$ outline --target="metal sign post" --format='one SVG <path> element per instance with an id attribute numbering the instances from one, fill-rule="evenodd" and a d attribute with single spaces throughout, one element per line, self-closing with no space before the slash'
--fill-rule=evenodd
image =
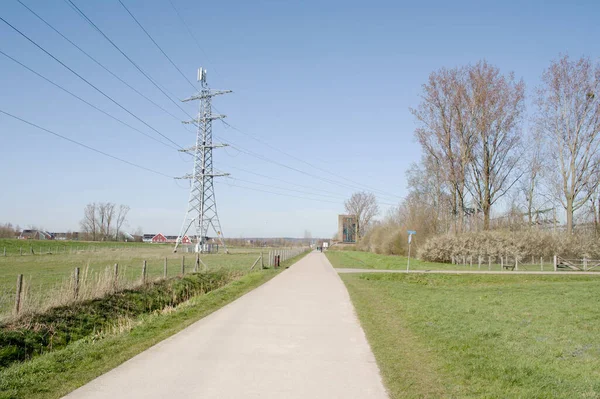
<path id="1" fill-rule="evenodd" d="M 416 234 L 416 231 L 407 231 L 408 235 L 408 247 L 409 247 L 408 251 L 407 268 L 407 272 L 409 271 L 410 265 L 410 258 L 411 248 L 412 236 Z"/>

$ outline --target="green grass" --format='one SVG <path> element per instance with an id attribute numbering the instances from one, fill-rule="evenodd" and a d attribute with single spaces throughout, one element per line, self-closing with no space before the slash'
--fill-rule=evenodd
<path id="1" fill-rule="evenodd" d="M 35 356 L 65 347 L 72 342 L 92 335 L 99 331 L 104 331 L 119 323 L 130 322 L 136 317 L 178 305 L 188 300 L 192 297 L 206 293 L 225 285 L 241 276 L 240 272 L 222 270 L 190 274 L 180 278 L 163 279 L 142 285 L 137 288 L 108 293 L 102 297 L 48 309 L 45 313 L 27 314 L 18 319 L 5 324 L 0 324 L 0 368 L 16 362 L 28 360 Z"/>
<path id="2" fill-rule="evenodd" d="M 0 239 L 0 256 L 4 256 L 6 250 L 6 256 L 18 256 L 31 254 L 31 248 L 35 254 L 55 253 L 53 254 L 75 251 L 90 251 L 102 249 L 117 249 L 145 247 L 149 245 L 158 245 L 156 244 L 149 244 L 141 242 L 95 242 L 81 241 L 59 240 L 33 240 L 5 239 Z"/>
<path id="3" fill-rule="evenodd" d="M 332 265 L 336 268 L 371 269 L 384 270 L 406 270 L 407 266 L 407 257 L 402 256 L 384 255 L 376 254 L 368 252 L 352 251 L 327 251 L 326 254 Z M 422 261 L 411 257 L 410 264 L 410 270 L 478 270 L 478 266 L 477 259 L 473 258 L 473 267 L 467 258 L 466 265 L 430 262 Z M 519 270 L 540 271 L 540 264 L 533 265 L 529 264 L 519 264 Z M 481 266 L 481 270 L 488 270 L 499 271 L 502 269 L 500 264 L 492 264 L 490 269 L 488 263 L 483 262 Z M 544 265 L 544 271 L 553 271 L 553 265 L 548 259 Z"/>
<path id="4" fill-rule="evenodd" d="M 163 276 L 164 259 L 167 258 L 168 266 L 168 276 L 175 276 L 181 273 L 182 257 L 185 257 L 186 271 L 192 271 L 196 254 L 188 253 L 173 253 L 170 245 L 135 243 L 92 243 L 92 251 L 87 246 L 85 251 L 66 252 L 38 254 L 39 250 L 35 249 L 36 255 L 16 255 L 3 257 L 0 252 L 0 317 L 10 312 L 13 307 L 17 274 L 23 274 L 25 283 L 29 290 L 29 294 L 38 297 L 48 295 L 57 290 L 70 276 L 75 268 L 88 269 L 89 278 L 103 274 L 106 269 L 118 262 L 120 273 L 126 281 L 140 280 L 143 261 L 147 260 L 147 273 L 149 278 Z M 232 248 L 229 254 L 204 254 L 200 257 L 210 270 L 224 268 L 238 270 L 247 270 L 260 254 L 261 249 Z M 4 242 L 16 246 L 23 240 L 0 240 L 0 251 Z M 51 244 L 69 245 L 76 250 L 78 242 L 55 242 Z M 262 249 L 266 253 L 269 249 Z"/>
<path id="5" fill-rule="evenodd" d="M 125 330 L 104 334 L 99 334 L 79 340 L 61 349 L 36 357 L 29 361 L 13 365 L 0 370 L 0 399 L 17 398 L 59 398 L 120 364 L 164 339 L 176 333 L 269 280 L 305 255 L 303 254 L 282 263 L 282 268 L 276 270 L 270 269 L 253 271 L 219 289 L 194 297 L 171 311 L 156 312 L 140 316 Z"/>
<path id="6" fill-rule="evenodd" d="M 600 344 L 596 333 L 600 330 L 600 280 L 593 276 L 452 275 L 356 274 L 342 275 L 392 398 L 450 397 L 521 398 L 600 398 Z"/>

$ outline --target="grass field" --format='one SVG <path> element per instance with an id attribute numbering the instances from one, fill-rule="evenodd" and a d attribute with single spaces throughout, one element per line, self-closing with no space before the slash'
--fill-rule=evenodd
<path id="1" fill-rule="evenodd" d="M 99 278 L 108 269 L 112 269 L 115 263 L 119 263 L 119 273 L 125 281 L 136 281 L 141 279 L 142 265 L 145 259 L 147 263 L 147 274 L 149 278 L 159 277 L 163 275 L 164 259 L 167 258 L 168 277 L 181 274 L 182 257 L 185 257 L 186 270 L 191 271 L 194 267 L 195 253 L 173 253 L 171 245 L 158 245 L 139 243 L 101 243 L 85 244 L 85 249 L 75 250 L 84 247 L 81 243 L 74 242 L 52 243 L 58 245 L 68 245 L 66 252 L 44 252 L 38 255 L 39 249 L 35 250 L 36 254 L 18 255 L 18 247 L 22 240 L 1 240 L 0 245 L 0 252 L 3 244 L 17 250 L 17 255 L 0 256 L 0 317 L 12 311 L 14 300 L 17 275 L 23 273 L 27 294 L 31 301 L 44 301 L 46 295 L 60 288 L 70 277 L 76 267 L 80 267 L 89 279 Z M 247 248 L 242 249 L 232 248 L 229 254 L 204 254 L 200 257 L 210 270 L 225 268 L 240 270 L 247 270 L 260 255 L 261 249 Z M 49 243 L 43 241 L 33 242 L 27 241 L 35 248 Z M 266 253 L 269 249 L 262 249 Z"/>
<path id="2" fill-rule="evenodd" d="M 381 255 L 367 252 L 353 251 L 327 251 L 326 254 L 332 265 L 336 268 L 373 269 L 388 270 L 405 270 L 407 267 L 407 257 L 401 256 Z M 411 258 L 410 265 L 410 270 L 479 270 L 477 259 L 473 259 L 472 267 L 468 258 L 466 261 L 467 265 L 457 264 L 427 262 Z M 499 271 L 503 269 L 500 264 L 491 263 L 491 267 L 486 261 L 481 263 L 481 270 L 488 270 Z M 541 267 L 540 263 L 535 264 L 519 264 L 519 270 L 540 271 Z M 553 267 L 552 260 L 544 259 L 544 271 L 552 271 Z"/>
<path id="3" fill-rule="evenodd" d="M 600 330 L 600 279 L 593 276 L 452 275 L 346 274 L 341 276 L 347 287 L 392 398 L 452 397 L 519 398 L 600 398 L 600 344 L 596 333 Z"/>
<path id="4" fill-rule="evenodd" d="M 32 249 L 35 254 L 44 254 L 51 253 L 55 254 L 76 251 L 90 251 L 102 248 L 103 249 L 113 248 L 116 249 L 126 248 L 145 247 L 149 245 L 147 243 L 137 242 L 96 242 L 52 240 L 29 240 L 7 239 L 0 239 L 0 256 L 17 256 L 30 254 Z"/>
<path id="5" fill-rule="evenodd" d="M 0 368 L 0 399 L 17 398 L 59 398 L 80 386 L 88 382 L 155 344 L 179 331 L 264 283 L 272 278 L 305 255 L 304 253 L 282 263 L 281 268 L 249 271 L 239 278 L 222 287 L 201 295 L 194 296 L 190 300 L 175 307 L 168 307 L 163 310 L 141 315 L 125 324 L 118 324 L 70 344 L 63 348 L 43 354 L 23 363 L 15 363 L 5 368 Z"/>

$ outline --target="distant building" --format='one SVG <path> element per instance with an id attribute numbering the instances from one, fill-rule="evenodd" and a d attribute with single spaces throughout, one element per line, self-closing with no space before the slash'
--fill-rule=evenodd
<path id="1" fill-rule="evenodd" d="M 177 240 L 178 236 L 174 236 L 170 235 L 172 236 L 166 236 L 167 242 L 171 243 L 175 243 Z M 189 244 L 191 243 L 191 239 L 186 235 L 181 239 L 181 243 L 184 244 Z"/>
<path id="2" fill-rule="evenodd" d="M 154 243 L 165 243 L 167 242 L 167 238 L 161 233 L 159 233 L 152 237 L 151 242 Z"/>
<path id="3" fill-rule="evenodd" d="M 22 231 L 18 238 L 21 239 L 47 240 L 52 240 L 53 238 L 52 234 L 51 233 L 39 230 L 34 230 L 28 229 Z"/>
<path id="4" fill-rule="evenodd" d="M 145 242 L 158 243 L 175 243 L 177 240 L 178 236 L 174 236 L 172 235 L 166 236 L 161 233 L 160 233 L 152 235 L 149 239 L 147 238 L 151 235 L 149 234 L 145 234 L 143 238 L 144 243 Z M 190 244 L 191 242 L 190 238 L 186 235 L 181 239 L 181 243 L 184 244 Z"/>
<path id="5" fill-rule="evenodd" d="M 357 220 L 356 215 L 338 215 L 338 240 L 343 243 L 356 243 L 357 235 Z"/>
<path id="6" fill-rule="evenodd" d="M 78 240 L 79 238 L 79 233 L 77 232 L 54 232 L 50 233 L 54 240 L 58 240 L 62 241 L 69 240 Z"/>
<path id="7" fill-rule="evenodd" d="M 142 237 L 142 241 L 145 242 L 149 243 L 152 242 L 153 237 L 157 236 L 155 235 L 157 234 L 144 234 Z"/>

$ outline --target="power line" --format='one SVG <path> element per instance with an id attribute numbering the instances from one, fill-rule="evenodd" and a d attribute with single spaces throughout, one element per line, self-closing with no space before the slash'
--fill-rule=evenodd
<path id="1" fill-rule="evenodd" d="M 16 0 L 35 16 L 39 19 L 51 29 L 76 48 L 91 60 L 110 74 L 137 94 L 142 97 L 155 106 L 173 118 L 179 121 L 180 119 L 139 91 L 132 86 L 105 66 L 75 43 L 68 38 L 56 28 L 35 12 L 20 0 Z"/>
<path id="2" fill-rule="evenodd" d="M 228 169 L 233 169 L 265 178 L 282 182 L 288 184 L 308 189 L 313 190 L 320 191 L 326 193 L 331 194 L 342 197 L 339 193 L 334 192 L 322 189 L 316 187 L 312 187 L 298 184 L 299 183 L 293 183 L 287 180 L 279 178 L 258 173 L 250 170 L 232 166 L 227 166 Z"/>
<path id="3" fill-rule="evenodd" d="M 183 73 L 172 60 L 158 44 L 152 37 L 148 32 L 125 5 L 121 0 L 117 0 L 121 5 L 133 19 L 136 23 L 144 32 L 148 37 L 160 51 L 168 60 L 172 65 L 187 82 L 191 85 L 194 90 L 198 89 Z"/>
<path id="4" fill-rule="evenodd" d="M 2 21 L 30 42 L 68 70 L 82 80 L 101 94 L 115 104 L 139 121 L 164 138 L 179 148 L 183 148 L 182 147 L 165 135 L 147 123 L 125 107 L 87 80 L 80 75 L 64 63 L 57 58 L 34 41 L 18 29 L 1 17 L 0 16 L 0 20 Z"/>
<path id="5" fill-rule="evenodd" d="M 340 195 L 335 196 L 310 192 L 299 190 L 277 186 L 256 182 L 250 180 L 246 180 L 232 177 L 228 177 L 228 179 L 262 186 L 270 188 L 273 188 L 281 190 L 296 192 L 303 194 L 313 195 L 315 196 L 341 199 L 344 197 L 338 196 Z"/>
<path id="6" fill-rule="evenodd" d="M 70 0 L 65 0 L 65 1 L 107 40 L 131 63 L 167 97 L 179 107 L 186 115 L 191 116 L 169 97 L 149 75 L 148 75 L 132 60 L 107 36 Z M 252 151 L 243 149 L 242 147 L 236 146 L 231 143 L 230 144 L 239 151 L 244 152 L 245 154 L 253 156 L 265 161 L 270 162 L 306 175 L 346 188 L 357 189 L 357 187 L 342 183 L 337 182 L 333 180 L 311 174 L 301 170 L 269 159 Z M 226 125 L 241 133 L 253 138 L 253 139 L 266 145 L 286 155 L 306 164 L 311 167 L 325 172 L 356 184 L 359 184 L 348 179 L 342 176 L 336 175 L 324 169 L 314 165 L 300 158 L 288 153 L 269 144 L 227 123 Z M 186 77 L 154 40 L 122 2 L 119 0 L 120 3 L 144 31 L 163 54 L 173 65 L 184 78 Z M 33 45 L 34 44 L 44 51 L 53 58 L 59 62 L 61 62 L 42 48 L 32 41 Z M 181 16 L 171 1 L 171 4 L 181 19 Z M 192 36 L 195 39 L 192 33 L 190 31 L 186 24 L 188 31 Z M 172 142 L 171 140 L 157 131 L 162 136 Z M 74 45 L 82 51 L 81 49 L 69 40 L 70 43 Z M 383 191 L 370 189 L 370 190 L 382 192 Z M 76 73 L 73 71 L 67 67 L 71 72 Z M 86 83 L 91 84 L 82 78 Z M 31 10 L 22 3 L 27 9 Z M 67 41 L 68 39 L 61 34 Z M 173 142 L 177 147 L 179 145 Z M 25 36 L 28 40 L 32 40 Z M 67 66 L 61 63 L 62 65 L 66 67 Z M 98 90 L 95 86 L 91 85 Z M 151 126 L 147 125 L 154 130 Z M 188 79 L 185 79 L 190 83 Z M 360 189 L 363 187 L 358 187 Z M 5 23 L 8 23 L 4 20 Z M 76 74 L 77 76 L 82 77 Z"/>
<path id="7" fill-rule="evenodd" d="M 87 149 L 105 156 L 137 168 L 159 175 L 173 179 L 173 177 L 165 174 L 159 171 L 154 170 L 140 165 L 110 154 L 87 145 L 67 137 L 26 120 L 12 114 L 4 111 L 0 109 L 0 113 L 1 113 L 15 119 L 60 138 Z"/>
<path id="8" fill-rule="evenodd" d="M 172 97 L 177 97 L 172 95 L 168 95 L 165 91 L 169 91 L 160 87 L 161 86 L 140 67 L 118 46 L 82 11 L 74 4 L 72 0 L 64 0 L 79 15 L 99 33 L 116 49 L 148 80 L 165 96 L 177 107 L 184 113 L 189 117 L 191 117 L 181 106 L 180 104 L 174 101 Z"/>
<path id="9" fill-rule="evenodd" d="M 301 199 L 308 200 L 316 201 L 318 202 L 338 204 L 339 206 L 339 202 L 312 198 L 298 196 L 274 192 L 266 190 L 259 189 L 232 184 L 228 183 L 224 183 L 231 187 L 236 187 L 254 191 L 266 193 L 274 195 L 282 196 Z M 221 182 L 217 182 L 217 184 L 221 183 L 222 184 Z"/>
<path id="10" fill-rule="evenodd" d="M 208 55 L 205 51 L 200 45 L 199 42 L 196 37 L 193 33 L 189 26 L 185 21 L 185 20 L 180 13 L 174 4 L 172 0 L 168 0 L 173 9 L 184 26 L 198 48 L 204 55 L 209 63 L 210 64 L 214 67 L 214 63 L 211 60 Z M 221 77 L 222 77 L 216 69 L 214 69 L 215 72 Z"/>
<path id="11" fill-rule="evenodd" d="M 306 164 L 311 167 L 355 184 L 351 185 L 337 182 L 333 180 L 311 174 L 296 168 L 291 167 L 281 163 L 276 162 L 248 150 L 244 150 L 240 147 L 236 146 L 229 142 L 233 147 L 247 154 L 269 162 L 275 163 L 281 166 L 328 182 L 340 186 L 353 189 L 362 189 L 366 188 L 372 191 L 382 193 L 386 196 L 399 197 L 392 194 L 386 193 L 380 190 L 375 190 L 366 186 L 362 185 L 344 177 L 333 173 L 312 164 L 300 158 L 290 154 L 269 144 L 264 141 L 242 131 L 226 122 L 223 123 L 235 130 L 252 138 L 286 155 Z M 121 0 L 118 1 L 159 49 L 163 54 L 186 80 L 195 88 L 189 81 L 181 71 L 143 27 L 122 2 Z M 145 73 L 102 32 L 71 0 L 65 0 L 72 4 L 79 13 L 114 46 L 131 62 L 143 73 Z M 146 75 L 148 79 L 152 80 Z"/>
<path id="12" fill-rule="evenodd" d="M 136 131 L 145 136 L 155 141 L 172 149 L 178 150 L 178 148 L 165 143 L 158 139 L 132 126 L 127 123 L 103 110 L 82 98 L 49 79 L 7 54 L 0 50 L 0 54 L 4 55 L 6 57 L 32 73 L 63 91 L 74 97 L 84 103 L 109 117 L 131 129 Z"/>
<path id="13" fill-rule="evenodd" d="M 305 171 L 282 163 L 265 157 L 252 151 L 244 149 L 220 137 L 218 137 L 220 141 L 222 141 L 227 144 L 241 152 L 265 161 L 291 170 L 313 178 L 315 178 L 326 182 L 332 184 L 348 189 L 349 188 L 354 190 L 356 187 L 323 177 Z"/>
<path id="14" fill-rule="evenodd" d="M 222 123 L 236 131 L 266 146 L 296 160 L 309 166 L 320 171 L 344 180 L 357 185 L 355 188 L 361 189 L 365 188 L 369 190 L 369 191 L 378 192 L 388 197 L 401 198 L 398 196 L 393 194 L 387 193 L 381 190 L 374 189 L 365 185 L 352 180 L 345 177 L 337 174 L 315 165 L 299 157 L 289 153 L 279 148 L 274 146 L 267 142 L 255 136 L 243 131 L 236 127 L 223 120 L 222 119 Z"/>

